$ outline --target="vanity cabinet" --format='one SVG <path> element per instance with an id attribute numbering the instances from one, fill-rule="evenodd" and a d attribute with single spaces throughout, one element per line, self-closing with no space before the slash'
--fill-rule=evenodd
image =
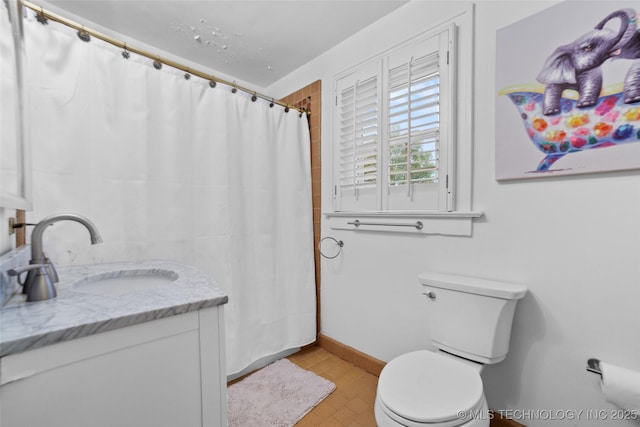
<path id="1" fill-rule="evenodd" d="M 0 426 L 5 427 L 159 427 L 226 426 L 226 384 L 223 305 L 218 305 L 60 342 L 38 348 L 4 356 L 0 360 Z"/>

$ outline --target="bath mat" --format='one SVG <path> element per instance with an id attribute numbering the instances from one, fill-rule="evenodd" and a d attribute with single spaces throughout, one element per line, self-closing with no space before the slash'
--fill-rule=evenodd
<path id="1" fill-rule="evenodd" d="M 286 359 L 281 359 L 252 374 L 244 379 L 228 387 L 228 427 L 288 427 L 292 426 L 324 399 L 335 389 L 335 385 L 331 382 L 299 367 Z"/>

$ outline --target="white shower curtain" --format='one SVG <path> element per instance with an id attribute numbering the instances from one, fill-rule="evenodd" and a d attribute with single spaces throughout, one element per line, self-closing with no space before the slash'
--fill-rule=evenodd
<path id="1" fill-rule="evenodd" d="M 194 265 L 206 271 L 230 297 L 225 309 L 228 373 L 234 374 L 260 358 L 309 343 L 315 340 L 315 303 L 309 139 L 307 118 L 260 101 L 254 102 L 244 93 L 233 94 L 228 86 L 209 87 L 208 82 L 195 77 L 186 80 L 184 73 L 166 66 L 156 71 L 150 60 L 134 55 L 125 60 L 119 49 L 95 39 L 88 43 L 79 40 L 74 31 L 57 24 L 42 25 L 30 17 L 25 25 L 29 104 L 28 124 L 32 140 L 34 211 L 27 214 L 30 222 L 55 212 L 73 212 L 88 216 L 100 230 L 105 243 L 91 247 L 85 230 L 73 224 L 59 223 L 45 233 L 44 249 L 58 265 L 149 259 L 170 259 Z"/>

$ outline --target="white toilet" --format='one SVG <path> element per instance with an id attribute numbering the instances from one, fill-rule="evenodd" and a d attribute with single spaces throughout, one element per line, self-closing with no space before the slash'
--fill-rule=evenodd
<path id="1" fill-rule="evenodd" d="M 425 297 L 429 299 L 431 341 L 438 351 L 420 350 L 399 356 L 389 362 L 380 374 L 375 405 L 375 418 L 379 427 L 396 427 L 400 426 L 421 427 L 485 427 L 489 425 L 489 415 L 480 374 L 485 364 L 493 364 L 502 361 L 508 352 L 512 322 L 517 301 L 528 292 L 525 286 L 469 277 L 435 273 L 427 273 L 419 276 Z"/>

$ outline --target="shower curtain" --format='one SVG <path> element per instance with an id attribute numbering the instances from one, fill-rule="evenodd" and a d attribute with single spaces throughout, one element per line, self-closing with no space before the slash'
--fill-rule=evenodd
<path id="1" fill-rule="evenodd" d="M 169 259 L 194 265 L 207 272 L 230 297 L 225 312 L 228 374 L 236 373 L 260 358 L 315 341 L 315 308 L 309 132 L 306 116 L 258 101 L 221 84 L 212 89 L 207 82 L 166 66 L 156 70 L 149 59 L 132 54 L 127 59 L 120 49 L 97 40 L 81 41 L 73 30 L 54 23 L 43 25 L 28 17 L 25 26 L 28 91 L 28 127 L 32 143 L 34 211 L 27 214 L 32 223 L 51 213 L 72 212 L 85 215 L 97 225 L 105 242 L 91 247 L 85 230 L 68 223 L 58 223 L 45 233 L 44 250 L 59 265 L 150 259 Z"/>

